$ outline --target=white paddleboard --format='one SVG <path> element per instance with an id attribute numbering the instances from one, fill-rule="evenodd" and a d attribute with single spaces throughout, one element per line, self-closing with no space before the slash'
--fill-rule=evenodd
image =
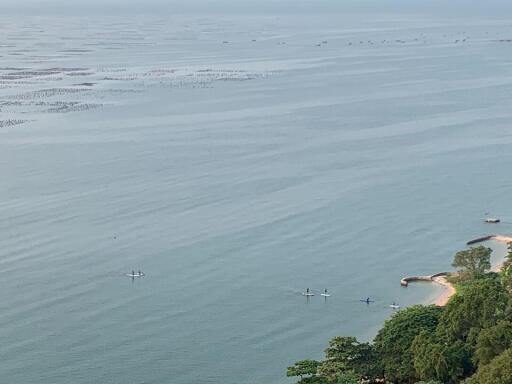
<path id="1" fill-rule="evenodd" d="M 390 305 L 390 308 L 397 309 L 401 308 L 400 307 L 399 305 Z"/>
<path id="2" fill-rule="evenodd" d="M 321 296 L 325 297 L 329 297 L 332 295 L 323 293 L 322 292 Z"/>
<path id="3" fill-rule="evenodd" d="M 130 277 L 132 278 L 139 277 L 143 277 L 146 275 L 143 273 L 141 274 L 125 274 L 126 277 Z"/>
<path id="4" fill-rule="evenodd" d="M 316 294 L 311 293 L 307 293 L 303 292 L 302 295 L 305 296 L 313 296 Z"/>

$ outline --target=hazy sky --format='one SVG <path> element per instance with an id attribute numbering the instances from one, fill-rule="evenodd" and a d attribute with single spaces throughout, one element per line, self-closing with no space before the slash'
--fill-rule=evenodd
<path id="1" fill-rule="evenodd" d="M 506 10 L 512 10 L 512 0 L 0 0 L 0 10 L 34 14 L 59 12 L 72 13 L 78 13 L 88 10 L 92 12 L 124 13 L 139 12 L 150 13 L 166 11 L 171 13 L 186 12 L 219 13 L 269 12 L 290 13 L 313 12 L 331 12 L 336 11 L 343 12 L 363 10 L 373 10 L 385 12 L 446 12 L 453 15 L 458 13 L 475 15 L 489 13 L 498 15 Z"/>

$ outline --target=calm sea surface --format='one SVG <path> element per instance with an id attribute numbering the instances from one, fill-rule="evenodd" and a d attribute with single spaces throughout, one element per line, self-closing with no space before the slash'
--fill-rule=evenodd
<path id="1" fill-rule="evenodd" d="M 432 300 L 441 288 L 418 284 L 405 289 L 399 286 L 400 276 L 449 270 L 452 256 L 470 238 L 491 232 L 512 233 L 512 119 L 512 27 L 509 20 L 459 18 L 453 19 L 368 14 L 312 18 L 285 16 L 90 17 L 1 18 L 0 28 L 0 381 L 19 384 L 153 383 L 208 384 L 287 383 L 285 367 L 300 358 L 320 358 L 328 340 L 335 335 L 355 335 L 369 341 L 391 312 L 388 306 L 394 300 L 404 306 Z M 300 294 L 307 287 L 318 293 L 326 287 L 333 296 L 308 300 Z M 482 224 L 486 212 L 504 220 L 498 227 Z M 133 281 L 123 274 L 142 269 L 147 276 Z M 377 301 L 369 307 L 358 300 L 369 296 Z M 496 245 L 498 258 L 505 246 Z"/>

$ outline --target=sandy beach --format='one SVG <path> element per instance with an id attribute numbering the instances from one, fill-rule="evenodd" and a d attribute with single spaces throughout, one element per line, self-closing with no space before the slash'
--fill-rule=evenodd
<path id="1" fill-rule="evenodd" d="M 497 241 L 509 244 L 510 243 L 512 243 L 512 236 L 504 235 L 496 235 L 491 238 L 491 239 Z M 493 266 L 492 266 L 491 270 L 494 272 L 498 272 L 502 269 L 503 261 Z"/>
<path id="2" fill-rule="evenodd" d="M 456 289 L 455 288 L 446 278 L 446 276 L 440 276 L 432 278 L 432 281 L 438 284 L 443 286 L 445 288 L 441 294 L 433 301 L 433 305 L 434 304 L 438 306 L 442 306 L 446 305 L 450 298 L 456 293 Z"/>
<path id="3" fill-rule="evenodd" d="M 512 241 L 512 235 L 495 235 L 490 238 L 493 240 L 494 240 L 506 243 L 511 243 Z"/>
<path id="4" fill-rule="evenodd" d="M 444 287 L 445 288 L 441 294 L 437 297 L 435 299 L 432 303 L 439 306 L 443 306 L 447 304 L 449 300 L 456 292 L 455 288 L 446 278 L 446 276 L 438 276 L 433 278 L 432 277 L 432 281 Z M 505 243 L 512 243 L 512 236 L 506 235 L 494 235 L 489 239 Z M 494 272 L 499 272 L 501 269 L 503 261 L 497 264 L 492 266 L 491 270 Z"/>

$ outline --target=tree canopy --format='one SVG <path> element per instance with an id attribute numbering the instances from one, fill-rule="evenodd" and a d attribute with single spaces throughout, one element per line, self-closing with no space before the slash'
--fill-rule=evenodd
<path id="1" fill-rule="evenodd" d="M 482 279 L 475 280 L 461 288 L 459 293 L 448 302 L 440 319 L 437 331 L 438 336 L 450 343 L 458 340 L 467 341 L 471 344 L 474 344 L 480 330 L 494 325 L 500 320 L 504 319 L 509 301 L 509 297 L 499 280 L 495 278 Z"/>
<path id="2" fill-rule="evenodd" d="M 382 376 L 382 367 L 375 348 L 370 343 L 359 343 L 355 337 L 335 337 L 330 342 L 328 347 L 325 351 L 326 360 L 321 369 L 325 372 L 331 364 L 339 366 L 340 364 L 344 366 L 345 370 L 354 372 L 362 378 L 373 378 Z"/>
<path id="3" fill-rule="evenodd" d="M 325 351 L 325 360 L 322 362 L 311 360 L 303 360 L 296 363 L 287 369 L 287 376 L 300 376 L 301 379 L 300 384 L 313 383 L 357 384 L 362 379 L 371 382 L 378 378 L 382 378 L 382 369 L 379 358 L 372 344 L 358 342 L 356 338 L 352 337 L 335 337 L 330 342 L 328 347 Z"/>
<path id="4" fill-rule="evenodd" d="M 414 368 L 419 378 L 423 380 L 429 380 L 440 381 L 443 383 L 455 383 L 472 372 L 472 367 L 470 357 L 470 353 L 464 344 L 460 341 L 450 344 L 448 344 L 438 339 L 433 335 L 429 335 L 423 332 L 415 338 L 411 348 L 414 360 Z"/>
<path id="5" fill-rule="evenodd" d="M 482 330 L 478 336 L 473 359 L 476 365 L 480 366 L 488 364 L 494 357 L 502 353 L 507 349 L 512 347 L 512 322 L 507 320 L 502 320 L 493 326 Z"/>
<path id="6" fill-rule="evenodd" d="M 382 361 L 386 378 L 388 381 L 399 383 L 408 383 L 411 379 L 416 379 L 417 377 L 414 367 L 413 358 L 411 351 L 411 346 L 414 338 L 423 332 L 427 334 L 432 334 L 435 330 L 442 312 L 442 308 L 433 305 L 429 306 L 416 305 L 397 312 L 391 319 L 386 321 L 383 327 L 378 333 L 374 341 L 375 347 Z"/>
<path id="7" fill-rule="evenodd" d="M 501 275 L 502 279 L 502 282 L 504 286 L 511 295 L 512 293 L 512 243 L 508 243 L 508 253 L 502 266 L 502 271 Z"/>
<path id="8" fill-rule="evenodd" d="M 488 364 L 482 367 L 469 379 L 464 382 L 467 384 L 508 384 L 512 383 L 512 348 L 509 348 L 495 358 Z"/>
<path id="9" fill-rule="evenodd" d="M 317 361 L 308 359 L 306 360 L 302 360 L 297 362 L 292 366 L 288 367 L 286 375 L 290 377 L 298 376 L 302 378 L 305 376 L 312 376 L 316 374 L 320 363 Z"/>
<path id="10" fill-rule="evenodd" d="M 462 275 L 471 279 L 477 278 L 483 276 L 487 270 L 491 268 L 490 258 L 492 251 L 492 249 L 482 246 L 478 246 L 470 249 L 460 251 L 455 254 L 452 264 L 453 267 L 458 268 Z"/>

